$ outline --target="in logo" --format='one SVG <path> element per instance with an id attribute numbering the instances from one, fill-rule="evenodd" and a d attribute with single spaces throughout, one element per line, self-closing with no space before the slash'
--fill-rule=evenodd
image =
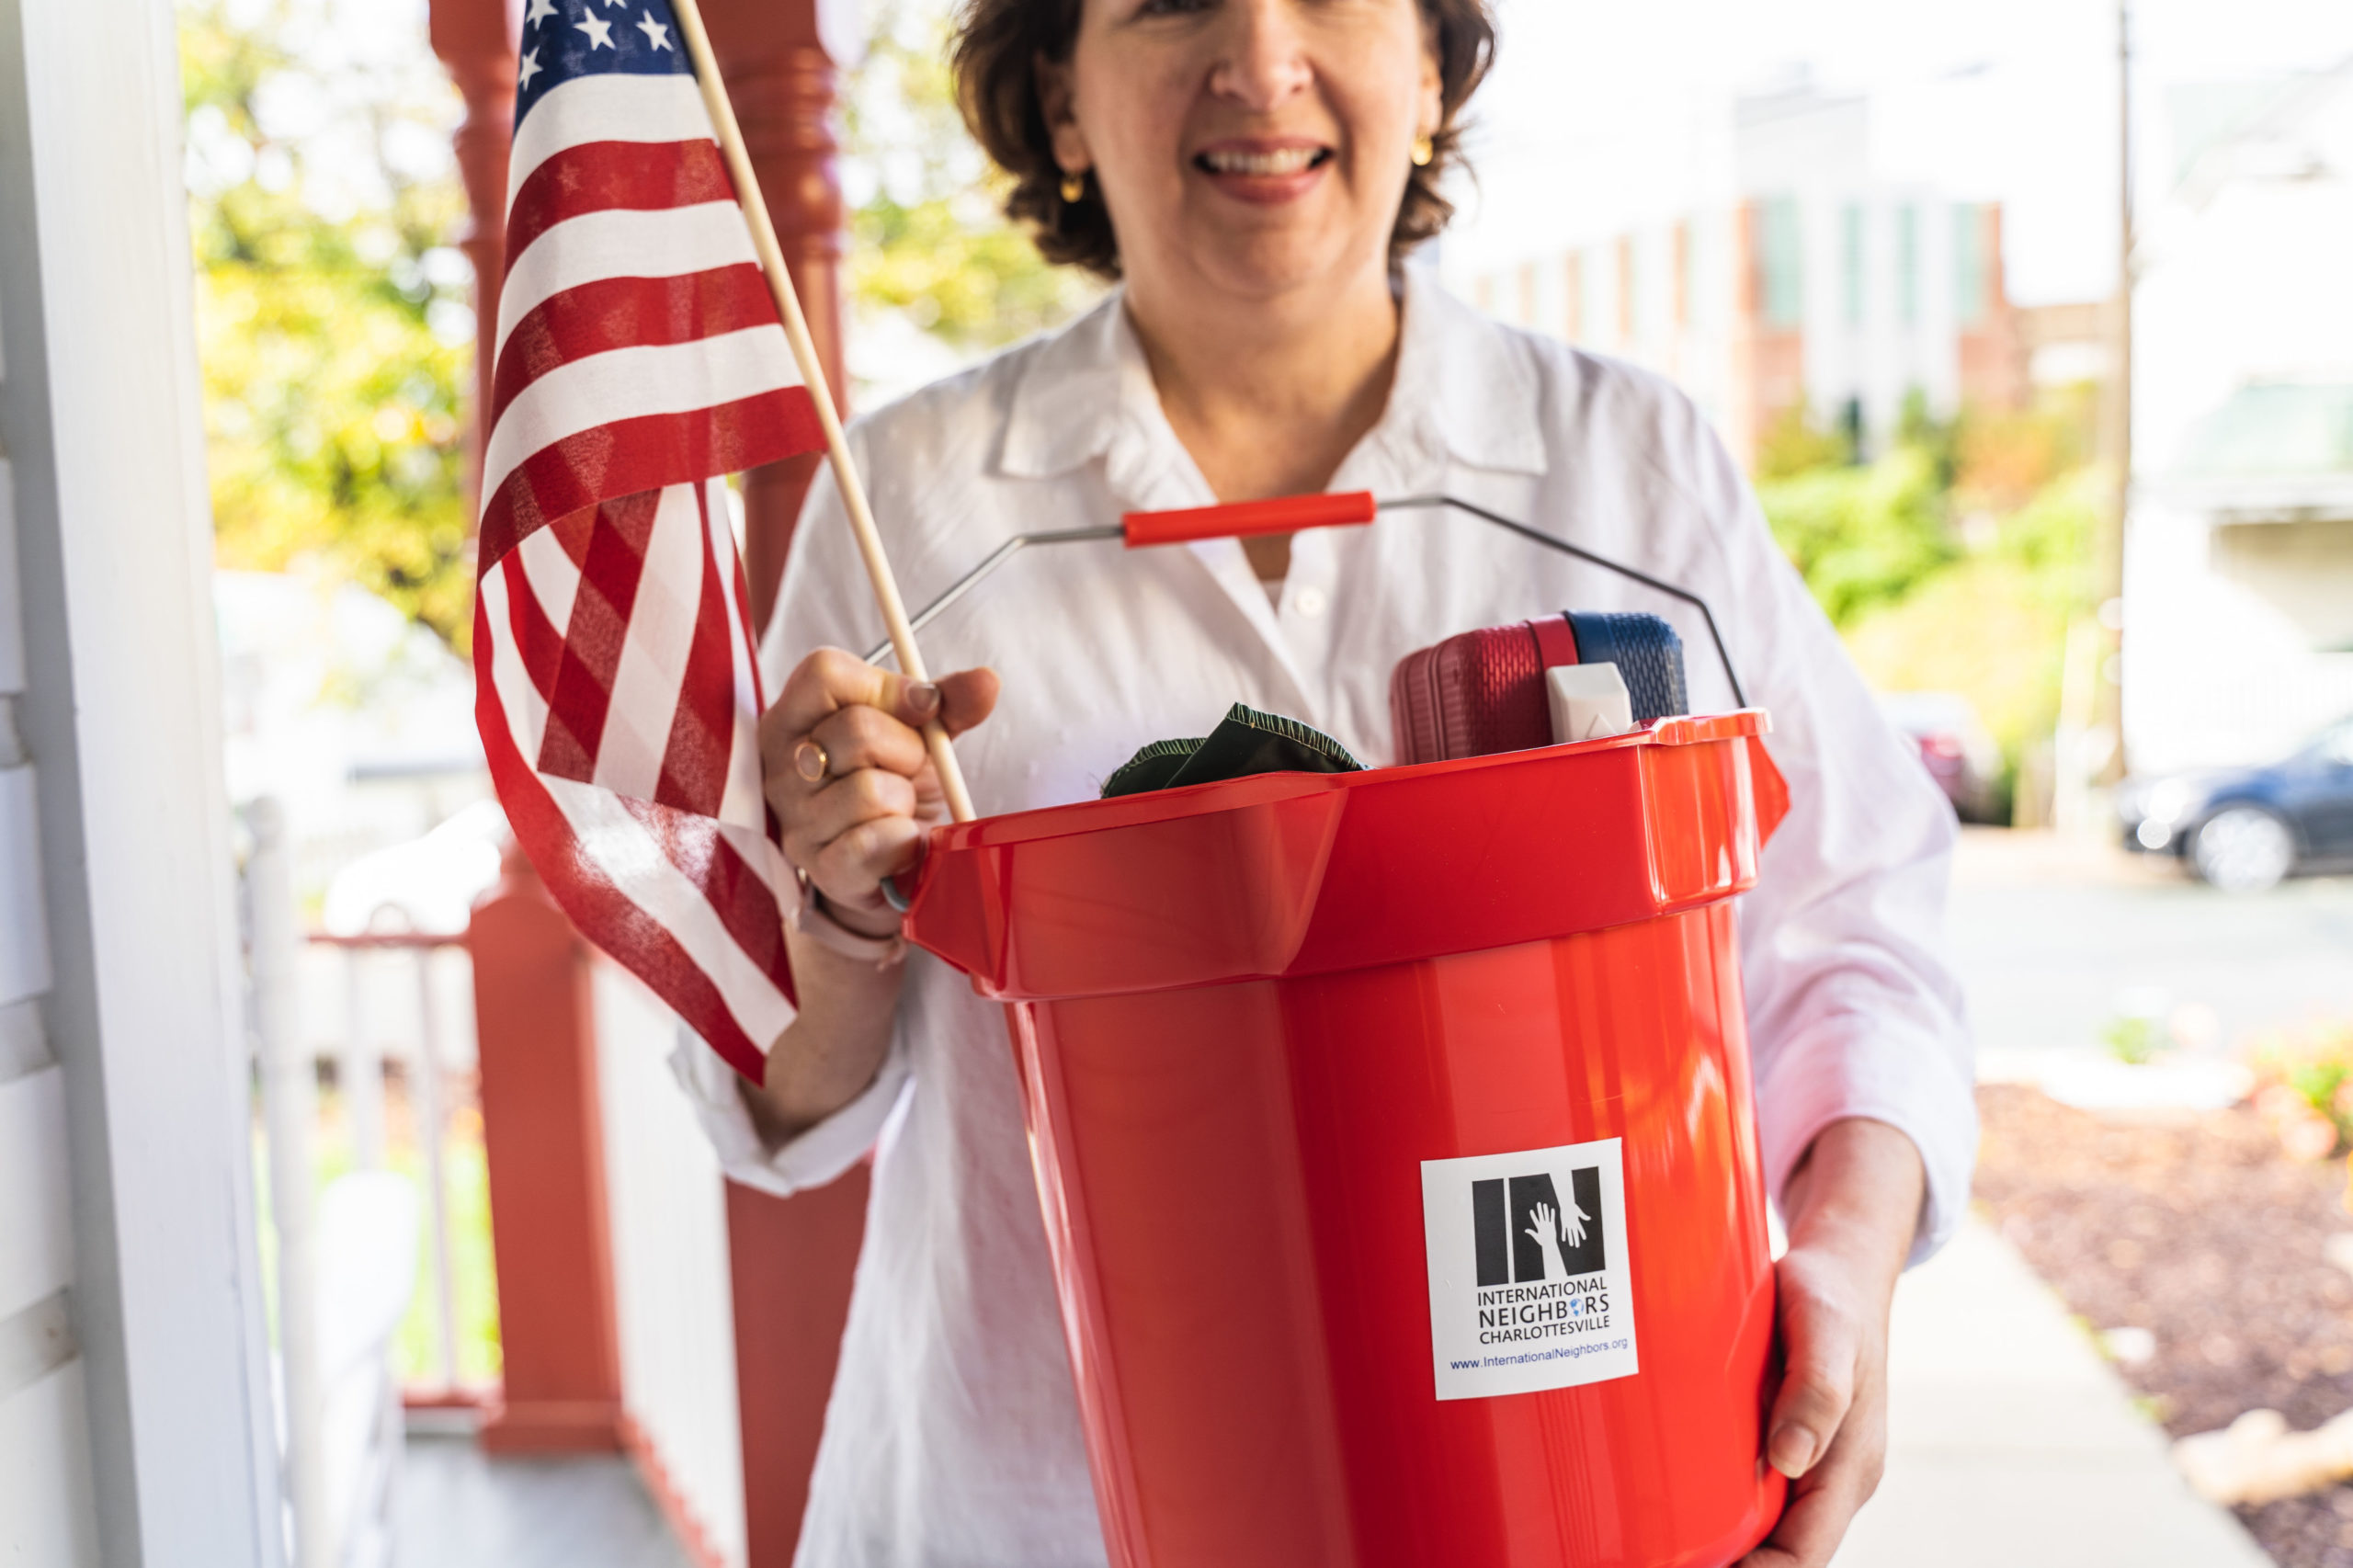
<path id="1" fill-rule="evenodd" d="M 1613 1138 L 1566 1145 L 1422 1162 L 1423 1211 L 1430 1296 L 1434 1391 L 1439 1401 L 1545 1392 L 1640 1374 L 1621 1142 Z"/>
<path id="2" fill-rule="evenodd" d="M 1552 1174 L 1540 1172 L 1471 1183 L 1477 1285 L 1482 1288 L 1566 1278 L 1602 1270 L 1607 1267 L 1601 1199 L 1601 1174 L 1597 1166 L 1582 1166 L 1569 1172 L 1569 1202 L 1563 1204 Z"/>

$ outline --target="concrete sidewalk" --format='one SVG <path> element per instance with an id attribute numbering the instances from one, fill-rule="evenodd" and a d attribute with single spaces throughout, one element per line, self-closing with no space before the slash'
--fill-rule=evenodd
<path id="1" fill-rule="evenodd" d="M 2128 1391 L 2015 1250 L 1974 1217 L 1944 1253 L 1904 1279 L 1896 1296 L 1891 1361 L 1891 1451 L 1883 1485 L 1859 1518 L 1834 1568 L 2268 1568 L 2269 1561 L 2232 1516 L 2198 1499 L 2176 1474 L 2163 1433 L 2132 1406 Z"/>

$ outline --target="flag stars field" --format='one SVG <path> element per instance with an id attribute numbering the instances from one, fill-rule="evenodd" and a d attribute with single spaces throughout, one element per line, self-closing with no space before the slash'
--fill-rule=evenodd
<path id="1" fill-rule="evenodd" d="M 610 22 L 592 16 L 575 24 L 575 29 L 588 36 L 590 41 L 589 46 L 592 50 L 598 47 L 614 48 Z"/>
<path id="2" fill-rule="evenodd" d="M 531 0 L 524 23 L 528 28 L 559 14 L 552 0 Z"/>
<path id="3" fill-rule="evenodd" d="M 645 34 L 654 50 L 668 50 L 672 47 L 668 40 L 668 28 L 661 22 L 656 21 L 649 10 L 634 26 Z"/>

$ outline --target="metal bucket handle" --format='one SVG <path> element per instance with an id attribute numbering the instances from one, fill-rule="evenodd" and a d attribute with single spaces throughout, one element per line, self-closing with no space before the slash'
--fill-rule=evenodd
<path id="1" fill-rule="evenodd" d="M 1285 497 L 1203 507 L 1124 514 L 1119 525 L 1025 533 L 1010 538 L 911 618 L 911 631 L 920 631 L 1019 551 L 1029 547 L 1119 540 L 1131 550 L 1205 540 L 1295 532 L 1309 528 L 1367 525 L 1383 511 L 1456 509 L 1540 546 L 1597 565 L 1694 607 L 1701 615 L 1739 709 L 1749 705 L 1711 606 L 1694 593 L 1457 497 L 1440 494 L 1379 500 L 1369 491 Z M 1750 748 L 1760 777 L 1769 778 L 1768 812 L 1775 826 L 1787 810 L 1787 791 L 1759 741 L 1751 740 Z M 881 885 L 887 903 L 904 915 L 909 904 L 895 878 L 884 878 Z M 888 641 L 865 653 L 866 662 L 877 665 L 892 652 Z"/>
<path id="2" fill-rule="evenodd" d="M 1131 550 L 1205 540 L 1295 532 L 1311 528 L 1370 524 L 1380 512 L 1453 508 L 1544 548 L 1589 562 L 1695 607 L 1703 619 L 1738 707 L 1749 705 L 1711 606 L 1690 591 L 1452 495 L 1437 494 L 1379 500 L 1369 491 L 1285 497 L 1188 509 L 1126 513 L 1118 526 L 1024 533 L 1008 540 L 913 616 L 910 628 L 918 631 L 1022 550 L 1028 547 L 1119 540 Z M 865 653 L 868 663 L 878 664 L 892 653 L 888 641 Z"/>

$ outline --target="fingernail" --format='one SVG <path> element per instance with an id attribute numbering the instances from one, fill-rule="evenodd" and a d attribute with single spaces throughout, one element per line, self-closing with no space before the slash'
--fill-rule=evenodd
<path id="1" fill-rule="evenodd" d="M 909 712 L 921 719 L 927 719 L 938 710 L 941 699 L 938 688 L 935 684 L 927 682 L 913 682 L 905 687 L 904 698 L 904 704 Z"/>
<path id="2" fill-rule="evenodd" d="M 1815 1449 L 1815 1441 L 1812 1433 L 1801 1426 L 1790 1424 L 1776 1429 L 1768 1444 L 1768 1458 L 1773 1466 L 1786 1476 L 1794 1479 L 1802 1475 L 1812 1464 Z"/>

